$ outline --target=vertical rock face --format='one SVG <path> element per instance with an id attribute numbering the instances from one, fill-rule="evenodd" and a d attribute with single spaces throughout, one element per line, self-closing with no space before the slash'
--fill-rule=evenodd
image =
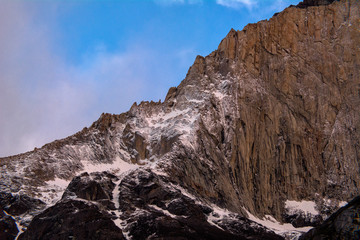
<path id="1" fill-rule="evenodd" d="M 217 165 L 213 179 L 217 179 L 217 189 L 212 189 L 214 185 L 199 184 L 215 195 L 217 199 L 222 198 L 232 208 L 242 204 L 259 213 L 279 216 L 282 210 L 281 202 L 286 199 L 315 199 L 315 196 L 350 199 L 359 193 L 359 130 L 360 77 L 359 24 L 359 1 L 341 1 L 329 5 L 302 9 L 291 7 L 269 20 L 249 25 L 242 32 L 231 30 L 227 36 L 220 44 L 218 50 L 202 60 L 204 66 L 195 64 L 189 73 L 200 78 L 220 72 L 224 78 L 233 79 L 223 88 L 232 95 L 229 106 L 225 106 L 221 101 L 215 103 L 216 107 L 210 108 L 208 115 L 214 116 L 213 120 L 203 124 L 198 133 L 200 141 L 208 140 L 206 145 L 202 148 L 208 158 Z M 199 161 L 189 160 L 195 165 Z M 218 126 L 216 122 L 226 123 Z M 197 172 L 201 167 L 195 166 Z M 197 182 L 192 179 L 188 183 Z M 193 174 L 183 174 L 188 177 Z"/>
<path id="2" fill-rule="evenodd" d="M 279 239 L 273 232 L 265 230 L 244 217 L 269 225 L 277 233 L 285 234 L 272 225 L 277 221 L 294 221 L 296 226 L 316 225 L 337 209 L 342 201 L 347 201 L 359 194 L 360 174 L 360 114 L 360 2 L 356 0 L 330 1 L 307 1 L 286 9 L 269 20 L 246 26 L 242 31 L 231 30 L 216 50 L 206 57 L 198 56 L 180 85 L 170 89 L 163 103 L 145 102 L 134 104 L 128 112 L 118 115 L 104 114 L 91 126 L 74 135 L 21 155 L 0 159 L 0 204 L 2 209 L 10 209 L 16 196 L 27 196 L 28 203 L 21 212 L 14 211 L 16 221 L 28 230 L 22 236 L 26 239 L 36 236 L 55 236 L 55 232 L 63 232 L 65 237 L 72 237 L 70 218 L 102 216 L 104 223 L 92 223 L 94 232 L 106 223 L 110 236 L 149 238 L 184 237 L 216 239 L 220 234 L 230 239 L 262 238 Z M 54 214 L 68 224 L 61 228 L 50 218 Z M 60 206 L 72 206 L 70 212 L 62 212 Z M 294 207 L 294 201 L 300 208 L 290 212 L 288 207 Z M 38 223 L 44 226 L 40 232 L 36 232 Z M 58 201 L 56 205 L 40 213 L 46 207 L 53 205 Z M 78 237 L 87 233 L 78 231 Z M 107 170 L 107 173 L 90 173 Z M 115 225 L 107 224 L 113 220 Z"/>

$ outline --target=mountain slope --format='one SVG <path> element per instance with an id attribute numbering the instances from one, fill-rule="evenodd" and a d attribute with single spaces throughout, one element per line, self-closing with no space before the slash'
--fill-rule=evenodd
<path id="1" fill-rule="evenodd" d="M 53 142 L 31 152 L 7 158 L 0 159 L 1 173 L 1 208 L 30 230 L 22 236 L 26 239 L 36 227 L 36 219 L 43 219 L 46 214 L 57 209 L 57 205 L 42 212 L 46 208 L 61 200 L 58 204 L 82 205 L 71 201 L 86 201 L 101 208 L 90 211 L 113 213 L 114 221 L 126 237 L 143 237 L 162 234 L 159 229 L 171 229 L 177 226 L 185 237 L 194 230 L 194 239 L 202 235 L 203 229 L 208 229 L 208 239 L 227 233 L 229 238 L 246 238 L 252 235 L 260 237 L 266 233 L 270 240 L 275 236 L 251 221 L 243 219 L 244 225 L 258 230 L 245 234 L 245 228 L 236 233 L 234 225 L 243 217 L 248 217 L 258 222 L 267 219 L 271 222 L 296 221 L 298 226 L 310 226 L 314 218 L 324 218 L 339 208 L 341 203 L 359 195 L 360 171 L 359 165 L 360 93 L 360 38 L 359 1 L 353 0 L 335 1 L 315 1 L 304 2 L 286 9 L 269 20 L 246 26 L 242 31 L 231 30 L 214 52 L 205 57 L 198 56 L 186 77 L 178 87 L 170 89 L 164 102 L 145 102 L 134 104 L 128 112 L 118 115 L 104 114 L 91 127 L 65 139 Z M 86 190 L 87 194 L 74 193 L 69 195 L 63 194 L 70 181 L 80 173 L 106 171 L 114 176 L 110 180 L 111 189 L 99 199 L 91 197 L 102 185 Z M 174 201 L 179 205 L 189 206 L 195 212 L 185 213 L 169 208 Z M 291 210 L 289 203 L 307 201 L 312 207 L 311 211 L 300 207 Z M 136 232 L 135 221 L 157 227 L 147 227 L 153 231 Z M 100 176 L 84 182 L 101 181 L 105 177 Z M 174 226 L 163 226 L 171 218 Z M 111 218 L 104 213 L 104 222 Z M 151 200 L 154 192 L 157 200 Z M 104 203 L 103 198 L 113 204 Z M 136 203 L 137 198 L 144 199 Z"/>

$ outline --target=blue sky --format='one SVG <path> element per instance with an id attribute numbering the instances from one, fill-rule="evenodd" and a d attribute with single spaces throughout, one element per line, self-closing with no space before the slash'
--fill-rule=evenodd
<path id="1" fill-rule="evenodd" d="M 31 150 L 53 140 L 69 136 L 96 121 L 102 112 L 120 113 L 128 110 L 133 102 L 145 100 L 163 100 L 169 87 L 178 85 L 185 76 L 197 55 L 209 55 L 232 28 L 241 30 L 246 24 L 269 18 L 291 4 L 297 4 L 299 0 L 145 0 L 108 0 L 65 0 L 61 1 L 1 0 L 0 7 L 0 156 L 11 155 Z"/>

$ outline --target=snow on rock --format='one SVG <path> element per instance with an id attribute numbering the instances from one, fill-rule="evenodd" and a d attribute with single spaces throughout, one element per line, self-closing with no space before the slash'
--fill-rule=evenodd
<path id="1" fill-rule="evenodd" d="M 285 209 L 287 210 L 288 214 L 295 214 L 300 212 L 305 214 L 308 215 L 318 215 L 319 213 L 317 209 L 316 211 L 316 206 L 315 202 L 311 201 L 306 201 L 304 200 L 300 202 L 296 201 L 288 200 L 285 203 Z"/>
<path id="2" fill-rule="evenodd" d="M 304 200 L 300 201 L 288 200 L 285 203 L 285 211 L 283 214 L 283 219 L 284 221 L 292 224 L 293 226 L 298 228 L 303 227 L 310 226 L 314 227 L 318 225 L 322 222 L 324 218 L 327 218 L 327 216 L 321 215 L 322 211 L 321 207 L 317 207 L 319 203 L 315 203 L 314 201 L 308 201 Z"/>
<path id="3" fill-rule="evenodd" d="M 100 172 L 107 171 L 111 173 L 120 175 L 130 170 L 137 169 L 138 165 L 128 163 L 128 162 L 124 161 L 117 156 L 116 159 L 111 163 L 97 163 L 87 160 L 83 161 L 83 169 L 79 174 L 86 172 L 90 173 L 93 172 Z M 52 205 L 61 199 L 63 193 L 67 187 L 71 180 L 67 180 L 56 177 L 56 178 L 52 180 L 46 181 L 44 186 L 40 186 L 38 189 L 40 195 L 39 199 L 43 201 L 48 205 Z"/>
<path id="4" fill-rule="evenodd" d="M 116 210 L 112 211 L 113 215 L 114 213 L 116 217 L 113 221 L 117 227 L 118 227 L 122 230 L 123 234 L 126 239 L 130 239 L 128 235 L 128 233 L 125 229 L 126 225 L 127 225 L 126 221 L 123 221 L 120 217 L 122 213 L 119 209 L 119 202 L 120 188 L 119 186 L 122 180 L 126 174 L 132 171 L 132 169 L 130 169 L 124 172 L 119 176 L 119 179 L 116 183 L 115 181 L 115 186 L 112 194 L 113 198 L 113 202 Z"/>
<path id="5" fill-rule="evenodd" d="M 129 163 L 123 160 L 119 157 L 117 156 L 113 162 L 111 163 L 96 163 L 88 161 L 85 161 L 83 164 L 84 168 L 83 168 L 82 172 L 87 172 L 89 173 L 94 172 L 98 172 L 107 171 L 114 174 L 121 174 L 137 168 L 138 168 L 138 165 Z"/>
<path id="6" fill-rule="evenodd" d="M 172 218 L 176 218 L 179 216 L 170 213 L 168 210 L 165 210 L 155 205 L 149 204 L 148 206 L 156 210 L 157 211 L 158 211 L 162 213 L 167 216 L 171 217 Z M 185 215 L 184 217 L 186 217 Z"/>
<path id="7" fill-rule="evenodd" d="M 338 205 L 339 207 L 340 208 L 345 206 L 349 203 L 345 201 L 340 201 Z"/>
<path id="8" fill-rule="evenodd" d="M 196 121 L 199 117 L 199 113 L 195 110 L 190 108 L 183 109 L 174 109 L 168 112 L 163 111 L 155 112 L 149 116 L 143 116 L 144 120 L 140 124 L 136 124 L 134 131 L 136 131 L 147 138 L 149 142 L 159 142 L 163 136 L 170 138 L 177 136 L 180 136 L 180 141 L 185 145 L 191 145 L 193 141 L 193 134 L 194 128 Z"/>
<path id="9" fill-rule="evenodd" d="M 267 215 L 262 219 L 260 219 L 253 215 L 245 209 L 243 210 L 245 210 L 247 214 L 249 219 L 259 224 L 260 224 L 273 231 L 277 234 L 282 236 L 286 239 L 289 239 L 294 240 L 299 238 L 304 232 L 308 232 L 312 227 L 307 227 L 295 228 L 292 224 L 286 223 L 288 224 L 282 224 L 279 222 L 273 217 L 269 215 Z"/>
<path id="10" fill-rule="evenodd" d="M 225 209 L 223 209 L 215 205 L 211 205 L 211 207 L 213 210 L 213 212 L 208 216 L 207 220 L 210 224 L 215 226 L 221 229 L 223 229 L 220 225 L 219 227 L 218 221 L 220 221 L 224 218 L 229 218 L 234 219 L 235 214 Z"/>
<path id="11" fill-rule="evenodd" d="M 56 202 L 60 200 L 63 193 L 70 182 L 70 180 L 66 180 L 58 178 L 56 178 L 53 180 L 47 181 L 45 186 L 43 186 L 39 187 L 39 194 L 40 192 L 41 196 L 39 199 L 43 201 L 48 205 L 52 205 L 56 203 Z"/>
<path id="12" fill-rule="evenodd" d="M 325 198 L 324 197 L 323 202 L 324 207 L 339 208 L 343 207 L 349 203 L 345 201 L 341 201 L 332 199 Z"/>

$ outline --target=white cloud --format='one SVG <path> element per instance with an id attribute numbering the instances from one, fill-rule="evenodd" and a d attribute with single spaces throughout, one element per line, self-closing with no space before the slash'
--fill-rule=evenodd
<path id="1" fill-rule="evenodd" d="M 0 156 L 23 152 L 60 137 L 64 137 L 78 130 L 86 121 L 86 117 L 73 117 L 94 102 L 87 86 L 78 86 L 73 77 L 73 70 L 64 64 L 52 51 L 51 38 L 54 34 L 44 25 L 34 22 L 34 13 L 29 6 L 18 1 L 10 2 L 3 2 L 0 11 L 0 62 L 0 152 Z"/>
<path id="2" fill-rule="evenodd" d="M 56 29 L 45 21 L 40 21 L 37 13 L 32 11 L 24 2 L 15 1 L 13 2 L 4 2 L 0 10 L 0 134 L 0 157 L 19 153 L 31 150 L 35 147 L 40 147 L 44 144 L 70 135 L 89 125 L 99 117 L 102 112 L 120 113 L 129 109 L 133 102 L 148 98 L 156 98 L 151 100 L 158 100 L 165 90 L 151 81 L 152 78 L 157 79 L 163 77 L 163 72 L 157 75 L 152 72 L 154 68 L 160 69 L 162 63 L 157 60 L 162 58 L 158 53 L 135 46 L 128 46 L 125 52 L 106 53 L 106 46 L 95 47 L 89 55 L 88 62 L 75 66 L 60 58 L 56 51 L 61 51 L 51 37 L 56 36 Z M 150 88 L 152 93 L 148 93 Z"/>
<path id="3" fill-rule="evenodd" d="M 251 9 L 258 4 L 256 0 L 216 0 L 216 3 L 223 6 L 231 8 L 239 9 L 243 7 L 247 7 L 247 8 Z"/>

